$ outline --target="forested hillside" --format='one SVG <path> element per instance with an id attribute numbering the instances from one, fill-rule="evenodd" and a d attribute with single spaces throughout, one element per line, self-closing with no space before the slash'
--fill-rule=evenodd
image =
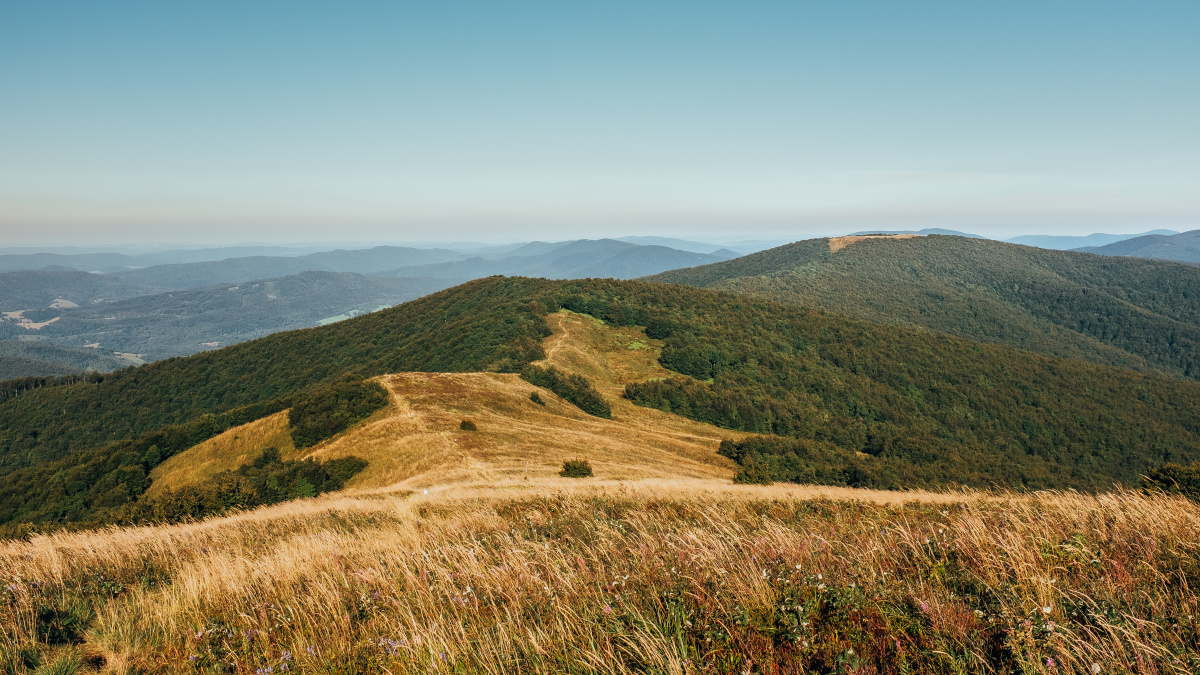
<path id="1" fill-rule="evenodd" d="M 844 452 L 865 453 L 891 467 L 881 475 L 897 484 L 961 484 L 1100 489 L 1115 482 L 1133 484 L 1150 466 L 1200 459 L 1200 383 L 1056 358 L 916 330 L 867 323 L 824 312 L 680 286 L 595 280 L 568 282 L 490 277 L 387 310 L 326 327 L 282 333 L 228 348 L 114 373 L 14 392 L 0 403 L 0 455 L 6 472 L 236 407 L 262 403 L 334 381 L 348 371 L 359 377 L 402 371 L 518 370 L 542 356 L 541 339 L 549 334 L 544 314 L 561 306 L 621 325 L 646 325 L 648 337 L 665 340 L 660 363 L 685 377 L 631 386 L 627 395 L 639 403 L 732 428 L 808 440 Z"/>
<path id="2" fill-rule="evenodd" d="M 1200 269 L 1175 263 L 1046 250 L 988 240 L 941 236 L 865 239 L 842 246 L 847 240 L 812 239 L 704 267 L 666 272 L 647 280 L 726 290 L 740 294 L 837 312 L 881 323 L 928 328 L 981 341 L 998 343 L 1047 354 L 1200 379 Z"/>
<path id="3" fill-rule="evenodd" d="M 67 306 L 25 305 L 39 308 L 22 312 L 20 317 L 44 324 L 32 331 L 13 319 L 0 319 L 0 339 L 35 338 L 62 346 L 93 345 L 96 352 L 137 354 L 146 361 L 186 355 L 263 336 L 283 330 L 315 326 L 319 322 L 369 312 L 404 302 L 452 285 L 444 280 L 386 278 L 348 273 L 306 272 L 285 277 L 133 297 L 113 302 L 73 302 Z M 108 277 L 83 274 L 88 277 Z"/>

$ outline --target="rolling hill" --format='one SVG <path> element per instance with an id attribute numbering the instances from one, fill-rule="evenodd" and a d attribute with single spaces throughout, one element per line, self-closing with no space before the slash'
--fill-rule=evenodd
<path id="1" fill-rule="evenodd" d="M 1200 270 L 1173 263 L 1047 250 L 988 240 L 933 235 L 922 237 L 854 237 L 806 240 L 722 263 L 655 275 L 647 280 L 725 290 L 753 297 L 824 309 L 880 323 L 927 328 L 954 335 L 1059 356 L 1196 378 L 1200 377 Z"/>
<path id="2" fill-rule="evenodd" d="M 1123 256 L 1164 260 L 1200 265 L 1200 229 L 1176 234 L 1150 234 L 1103 245 L 1077 248 L 1074 250 L 1109 256 Z"/>
<path id="3" fill-rule="evenodd" d="M 347 273 L 311 272 L 231 286 L 227 285 L 102 301 L 96 295 L 126 288 L 111 277 L 83 273 L 17 272 L 5 276 L 62 276 L 77 282 L 77 288 L 64 284 L 22 294 L 17 302 L 41 302 L 52 296 L 63 302 L 37 305 L 24 304 L 18 318 L 0 319 L 0 335 L 9 340 L 34 338 L 57 346 L 81 348 L 88 345 L 101 354 L 134 354 L 146 361 L 185 355 L 262 336 L 278 331 L 311 326 L 398 304 L 450 285 L 442 280 L 384 278 Z M 97 283 L 91 286 L 85 283 L 94 279 Z"/>
<path id="4" fill-rule="evenodd" d="M 87 306 L 97 303 L 118 301 L 159 292 L 160 289 L 126 281 L 112 276 L 71 270 L 51 271 L 41 271 L 0 272 L 0 312 L 7 312 L 47 308 L 61 299 L 67 301 L 65 308 L 71 305 Z"/>
<path id="5" fill-rule="evenodd" d="M 818 311 L 701 289 L 634 282 L 488 278 L 472 282 L 389 309 L 327 326 L 280 333 L 221 349 L 84 379 L 40 381 L 0 392 L 0 522 L 66 522 L 101 517 L 105 509 L 138 498 L 159 463 L 234 426 L 268 417 L 346 378 L 382 378 L 402 400 L 419 399 L 418 390 L 444 391 L 441 406 L 461 392 L 462 406 L 476 406 L 489 397 L 516 405 L 515 394 L 531 390 L 513 379 L 527 364 L 545 359 L 597 383 L 621 424 L 631 404 L 735 432 L 778 435 L 786 444 L 749 446 L 734 437 L 720 452 L 759 472 L 764 463 L 775 480 L 811 479 L 828 484 L 894 488 L 961 484 L 1094 489 L 1134 483 L 1151 467 L 1200 458 L 1200 383 L 1047 356 L 906 328 L 872 324 Z M 644 354 L 639 369 L 613 381 L 605 349 L 559 349 L 553 337 L 567 325 L 559 307 L 604 320 L 623 349 Z M 538 443 L 568 449 L 571 432 L 564 427 Z M 404 373 L 479 373 L 465 381 Z M 439 412 L 442 423 L 470 411 L 463 407 Z M 494 428 L 512 427 L 500 418 Z M 643 341 L 634 326 L 645 326 Z"/>

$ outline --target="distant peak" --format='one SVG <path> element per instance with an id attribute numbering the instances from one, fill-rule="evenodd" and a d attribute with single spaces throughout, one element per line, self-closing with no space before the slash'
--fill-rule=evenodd
<path id="1" fill-rule="evenodd" d="M 925 235 L 920 235 L 913 233 L 906 233 L 902 234 L 885 234 L 855 235 L 831 238 L 829 240 L 830 253 L 836 252 L 858 242 L 870 239 L 909 239 Z"/>

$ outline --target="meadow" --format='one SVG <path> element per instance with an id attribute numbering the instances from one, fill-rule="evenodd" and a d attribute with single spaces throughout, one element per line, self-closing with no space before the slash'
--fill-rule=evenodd
<path id="1" fill-rule="evenodd" d="M 302 500 L 199 523 L 41 536 L 0 545 L 5 601 L 0 607 L 0 649 L 8 672 L 325 673 L 384 672 L 495 673 L 1194 673 L 1199 669 L 1196 585 L 1200 580 L 1200 508 L 1182 499 L 1123 491 L 1093 496 L 1071 493 L 906 493 L 794 486 L 734 486 L 717 480 L 584 481 L 546 478 L 539 481 L 412 491 L 368 491 Z"/>

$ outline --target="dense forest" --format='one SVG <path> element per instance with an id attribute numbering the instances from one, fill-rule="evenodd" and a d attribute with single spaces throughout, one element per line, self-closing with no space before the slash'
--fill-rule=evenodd
<path id="1" fill-rule="evenodd" d="M 1200 269 L 1176 263 L 1041 249 L 988 240 L 935 235 L 905 239 L 867 239 L 832 252 L 829 239 L 806 240 L 713 265 L 663 273 L 650 280 L 725 290 L 759 298 L 824 309 L 880 323 L 929 328 L 954 335 L 1043 353 L 1200 379 Z"/>
<path id="2" fill-rule="evenodd" d="M 1200 459 L 1200 382 L 1052 357 L 915 329 L 869 323 L 821 311 L 684 286 L 602 280 L 567 281 L 491 278 L 476 281 L 388 310 L 325 327 L 283 333 L 216 351 L 86 378 L 42 378 L 11 389 L 0 405 L 0 522 L 83 519 L 95 505 L 135 500 L 157 452 L 176 452 L 237 423 L 275 412 L 338 382 L 405 370 L 518 372 L 542 356 L 541 339 L 550 333 L 544 315 L 562 307 L 623 326 L 646 326 L 648 336 L 664 341 L 660 362 L 681 377 L 630 385 L 625 394 L 635 402 L 726 427 L 805 441 L 779 454 L 829 457 L 847 484 L 841 458 L 879 467 L 875 484 L 894 486 L 967 484 L 1104 489 L 1115 483 L 1134 485 L 1149 468 Z M 819 475 L 800 466 L 797 476 Z"/>

